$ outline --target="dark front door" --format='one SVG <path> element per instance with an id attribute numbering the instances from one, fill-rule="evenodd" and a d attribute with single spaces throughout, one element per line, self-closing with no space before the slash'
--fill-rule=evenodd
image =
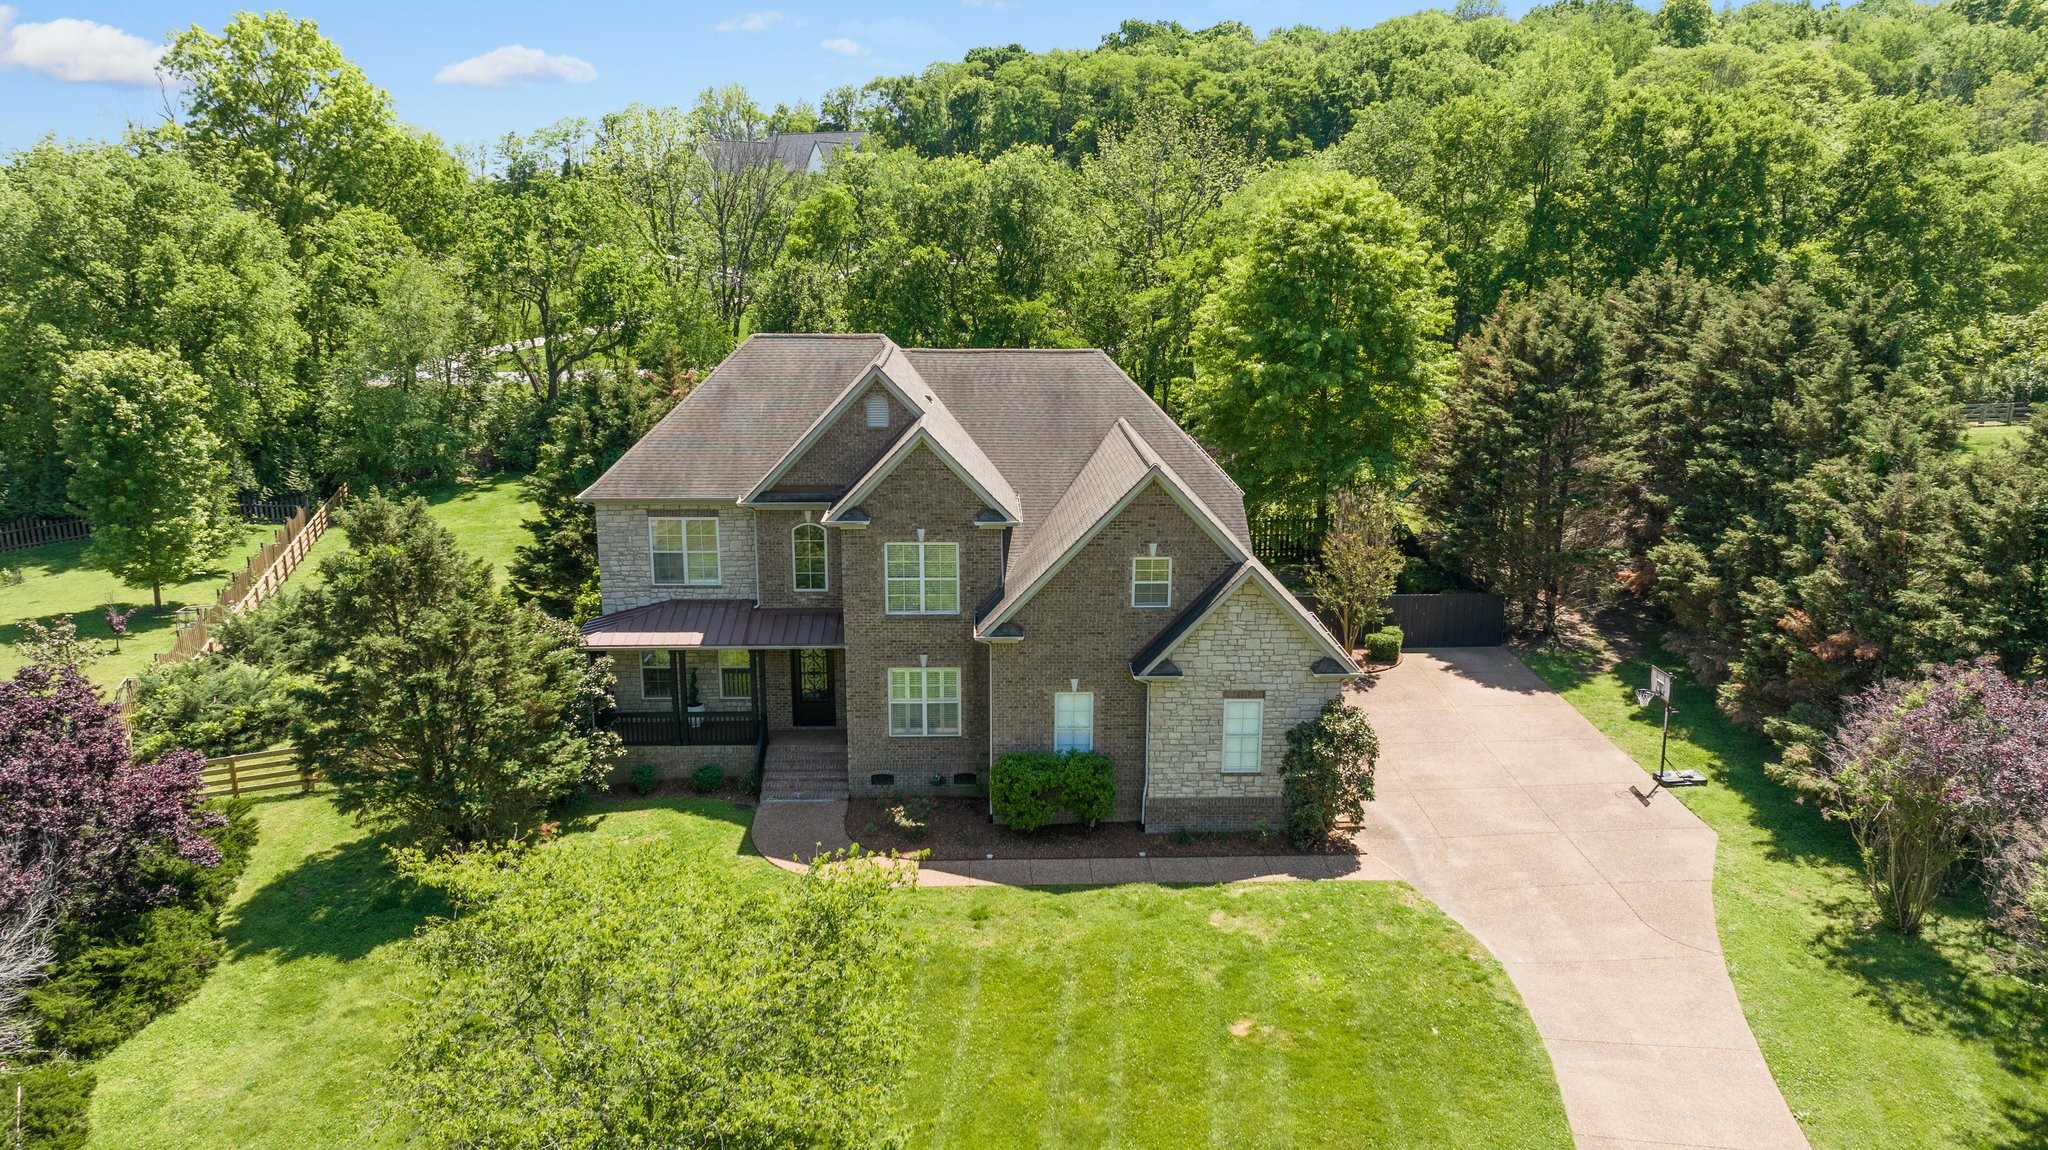
<path id="1" fill-rule="evenodd" d="M 833 678 L 829 651 L 825 649 L 803 649 L 792 652 L 793 712 L 792 725 L 803 727 L 831 727 L 836 725 Z"/>

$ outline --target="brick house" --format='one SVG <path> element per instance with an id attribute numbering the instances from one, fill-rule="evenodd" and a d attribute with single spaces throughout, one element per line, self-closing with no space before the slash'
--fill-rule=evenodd
<path id="1" fill-rule="evenodd" d="M 1251 553 L 1242 494 L 1212 460 L 1099 350 L 907 350 L 878 335 L 757 335 L 745 342 L 581 497 L 597 514 L 603 614 L 583 627 L 585 647 L 613 659 L 618 678 L 616 724 L 634 757 L 674 774 L 714 761 L 737 773 L 764 765 L 763 795 L 985 794 L 990 763 L 1009 750 L 1095 749 L 1116 762 L 1116 817 L 1164 830 L 1277 825 L 1285 731 L 1317 713 L 1358 670 L 1346 651 Z"/>

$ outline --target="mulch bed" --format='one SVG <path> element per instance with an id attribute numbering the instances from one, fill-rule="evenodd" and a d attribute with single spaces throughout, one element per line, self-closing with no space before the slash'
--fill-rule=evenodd
<path id="1" fill-rule="evenodd" d="M 1262 837 L 1255 832 L 1197 833 L 1186 836 L 1145 833 L 1139 823 L 1103 823 L 1091 829 L 1075 824 L 1055 824 L 1024 834 L 990 822 L 985 798 L 938 798 L 924 833 L 915 836 L 899 827 L 886 815 L 882 799 L 853 799 L 849 804 L 845 828 L 849 837 L 867 851 L 929 852 L 931 860 L 1028 859 L 1112 858 L 1153 857 L 1210 857 L 1307 854 L 1357 854 L 1355 843 L 1335 835 L 1318 850 L 1295 851 L 1277 828 Z"/>

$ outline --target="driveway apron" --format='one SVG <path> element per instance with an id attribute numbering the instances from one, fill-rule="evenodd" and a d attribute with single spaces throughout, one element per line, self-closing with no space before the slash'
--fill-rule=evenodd
<path id="1" fill-rule="evenodd" d="M 1359 837 L 1365 848 L 1458 920 L 1501 961 L 1520 992 L 1549 1051 L 1576 1143 L 1587 1150 L 1699 1147 L 1726 1150 L 1804 1150 L 1807 1144 L 1761 1056 L 1726 971 L 1717 937 L 1712 890 L 1716 834 L 1607 739 L 1506 649 L 1477 648 L 1405 653 L 1402 664 L 1354 691 L 1382 740 L 1377 793 Z"/>

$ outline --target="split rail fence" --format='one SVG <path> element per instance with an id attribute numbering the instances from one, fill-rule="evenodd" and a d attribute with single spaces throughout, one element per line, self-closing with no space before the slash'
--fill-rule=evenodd
<path id="1" fill-rule="evenodd" d="M 345 485 L 316 507 L 302 507 L 293 512 L 278 531 L 274 541 L 263 545 L 219 593 L 214 604 L 201 610 L 195 619 L 178 630 L 171 649 L 154 657 L 158 664 L 187 661 L 205 652 L 213 645 L 212 628 L 230 615 L 240 613 L 260 604 L 282 586 L 330 524 L 332 511 L 347 497 Z"/>
<path id="2" fill-rule="evenodd" d="M 276 749 L 205 759 L 200 796 L 204 798 L 236 797 L 289 790 L 304 793 L 312 792 L 320 781 L 318 775 L 303 763 L 296 748 L 286 747 Z"/>

